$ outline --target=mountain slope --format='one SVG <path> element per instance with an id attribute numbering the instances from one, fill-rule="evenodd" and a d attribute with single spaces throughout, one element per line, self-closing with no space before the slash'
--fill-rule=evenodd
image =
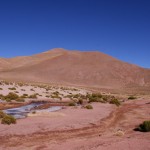
<path id="1" fill-rule="evenodd" d="M 56 57 L 60 55 L 63 55 L 61 54 L 65 51 L 62 49 L 55 49 L 50 51 L 49 51 L 38 54 L 31 56 L 23 56 L 11 58 L 7 59 L 9 58 L 0 58 L 0 71 L 11 69 L 12 69 L 25 66 L 36 64 L 43 61 L 47 59 L 50 59 Z"/>
<path id="2" fill-rule="evenodd" d="M 5 67 L 3 66 L 4 69 L 0 72 L 0 79 L 6 79 L 22 81 L 43 82 L 62 84 L 74 85 L 78 85 L 92 87 L 115 88 L 125 87 L 132 86 L 144 86 L 149 85 L 150 81 L 150 70 L 141 68 L 137 66 L 123 62 L 103 53 L 99 52 L 91 52 L 69 51 L 61 49 L 54 49 L 43 53 L 27 57 L 19 57 L 15 58 L 7 59 L 8 65 L 9 63 L 12 65 Z"/>

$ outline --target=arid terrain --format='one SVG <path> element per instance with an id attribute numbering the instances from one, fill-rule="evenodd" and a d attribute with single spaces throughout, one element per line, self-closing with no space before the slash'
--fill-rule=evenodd
<path id="1" fill-rule="evenodd" d="M 150 120 L 150 70 L 146 69 L 130 64 L 123 62 L 105 54 L 96 51 L 92 52 L 69 51 L 62 49 L 55 49 L 43 53 L 30 56 L 24 56 L 13 58 L 0 58 L 0 110 L 13 109 L 39 102 L 43 104 L 35 107 L 34 107 L 28 112 L 26 117 L 21 119 L 17 119 L 17 123 L 8 125 L 4 124 L 0 124 L 0 149 L 3 150 L 150 150 L 150 132 L 146 132 L 134 131 L 143 121 Z M 48 108 L 53 108 L 53 106 L 59 106 L 61 109 L 50 112 Z"/>
<path id="2" fill-rule="evenodd" d="M 71 51 L 58 48 L 49 51 L 31 56 L 25 56 L 6 59 L 7 58 L 0 58 L 0 78 L 3 79 L 17 81 L 33 82 L 52 83 L 60 85 L 84 86 L 85 87 L 107 89 L 119 91 L 130 91 L 130 89 L 134 89 L 136 91 L 149 92 L 150 80 L 150 70 L 139 67 L 135 65 L 123 62 L 103 53 L 96 51 L 80 52 L 82 51 Z"/>
<path id="3" fill-rule="evenodd" d="M 116 106 L 108 104 L 92 103 L 93 109 L 91 110 L 84 109 L 79 106 L 77 107 L 68 107 L 57 112 L 53 112 L 49 115 L 31 116 L 25 119 L 18 120 L 17 124 L 8 126 L 9 125 L 0 125 L 0 130 L 1 134 L 0 139 L 0 149 L 17 150 L 22 149 L 28 150 L 26 149 L 41 150 L 39 149 L 48 150 L 50 149 L 55 150 L 67 150 L 65 149 L 74 150 L 122 150 L 135 150 L 133 149 L 142 150 L 150 150 L 149 142 L 150 138 L 150 133 L 145 133 L 137 131 L 134 131 L 134 128 L 138 126 L 142 121 L 150 119 L 150 113 L 149 104 L 150 100 L 140 99 L 138 100 L 128 101 L 123 104 L 117 109 Z"/>

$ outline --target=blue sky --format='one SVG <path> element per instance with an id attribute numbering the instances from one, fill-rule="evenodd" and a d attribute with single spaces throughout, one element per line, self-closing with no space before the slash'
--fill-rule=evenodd
<path id="1" fill-rule="evenodd" d="M 11 57 L 23 55 L 30 55 L 38 53 L 57 47 L 68 49 L 85 50 L 98 50 L 124 61 L 148 68 L 150 68 L 150 0 L 4 0 L 0 2 L 0 57 Z"/>

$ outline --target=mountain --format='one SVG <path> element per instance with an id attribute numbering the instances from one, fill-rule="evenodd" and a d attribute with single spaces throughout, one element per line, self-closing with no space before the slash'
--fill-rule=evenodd
<path id="1" fill-rule="evenodd" d="M 82 51 L 71 51 L 58 48 L 49 51 L 31 56 L 27 56 L 11 58 L 8 59 L 4 58 L 0 58 L 0 79 L 6 79 L 18 81 L 35 82 L 53 83 L 60 84 L 80 86 L 93 87 L 112 89 L 115 88 L 117 89 L 125 87 L 146 87 L 150 85 L 150 70 L 142 68 L 138 66 L 121 61 L 103 53 L 96 51 L 80 52 Z"/>

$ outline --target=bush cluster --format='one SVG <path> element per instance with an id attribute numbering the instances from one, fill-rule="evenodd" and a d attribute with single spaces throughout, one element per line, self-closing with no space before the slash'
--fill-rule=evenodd
<path id="1" fill-rule="evenodd" d="M 71 102 L 67 105 L 70 106 L 76 106 L 76 103 L 75 102 Z"/>
<path id="2" fill-rule="evenodd" d="M 93 94 L 88 94 L 87 97 L 89 99 L 89 103 L 92 102 L 102 102 L 103 101 L 102 96 L 101 94 L 97 93 L 91 93 Z"/>
<path id="3" fill-rule="evenodd" d="M 121 104 L 120 101 L 113 96 L 109 95 L 103 95 L 99 93 L 94 93 L 90 94 L 87 94 L 88 101 L 89 103 L 94 102 L 98 102 L 105 103 L 116 104 L 114 105 L 119 106 Z"/>
<path id="4" fill-rule="evenodd" d="M 38 94 L 31 94 L 33 95 L 23 94 L 22 96 L 18 96 L 16 93 L 10 92 L 9 94 L 5 96 L 1 94 L 0 95 L 0 99 L 5 100 L 8 102 L 12 101 L 10 100 L 15 100 L 19 102 L 24 102 L 25 101 L 24 98 L 31 98 L 36 99 Z"/>
<path id="5" fill-rule="evenodd" d="M 16 90 L 16 88 L 14 87 L 10 88 L 7 89 L 11 90 Z"/>
<path id="6" fill-rule="evenodd" d="M 120 106 L 121 104 L 119 100 L 117 99 L 112 99 L 110 102 L 110 104 L 115 104 L 116 106 Z"/>
<path id="7" fill-rule="evenodd" d="M 134 96 L 130 96 L 129 98 L 128 96 L 128 100 L 133 100 L 138 98 Z"/>
<path id="8" fill-rule="evenodd" d="M 86 105 L 85 108 L 88 109 L 93 109 L 92 105 Z"/>
<path id="9" fill-rule="evenodd" d="M 15 93 L 10 92 L 8 95 L 4 96 L 3 97 L 4 100 L 8 101 L 15 100 L 19 98 L 19 96 Z"/>
<path id="10" fill-rule="evenodd" d="M 81 99 L 79 99 L 77 103 L 80 105 L 84 104 L 83 103 L 83 100 Z"/>
<path id="11" fill-rule="evenodd" d="M 59 92 L 57 91 L 56 91 L 52 93 L 51 98 L 54 98 L 62 100 L 62 97 L 61 97 Z"/>
<path id="12" fill-rule="evenodd" d="M 139 125 L 138 130 L 142 132 L 150 132 L 150 120 L 146 121 L 143 122 L 143 123 Z"/>
<path id="13" fill-rule="evenodd" d="M 9 115 L 6 115 L 2 118 L 1 123 L 3 124 L 7 124 L 8 125 L 12 124 L 16 124 L 16 120 L 13 116 Z"/>
<path id="14" fill-rule="evenodd" d="M 4 124 L 8 124 L 8 125 L 12 124 L 16 124 L 16 120 L 13 116 L 5 114 L 3 111 L 0 111 L 0 115 L 1 123 Z"/>
<path id="15" fill-rule="evenodd" d="M 37 98 L 37 94 L 33 94 L 28 97 L 31 98 L 36 99 Z"/>

